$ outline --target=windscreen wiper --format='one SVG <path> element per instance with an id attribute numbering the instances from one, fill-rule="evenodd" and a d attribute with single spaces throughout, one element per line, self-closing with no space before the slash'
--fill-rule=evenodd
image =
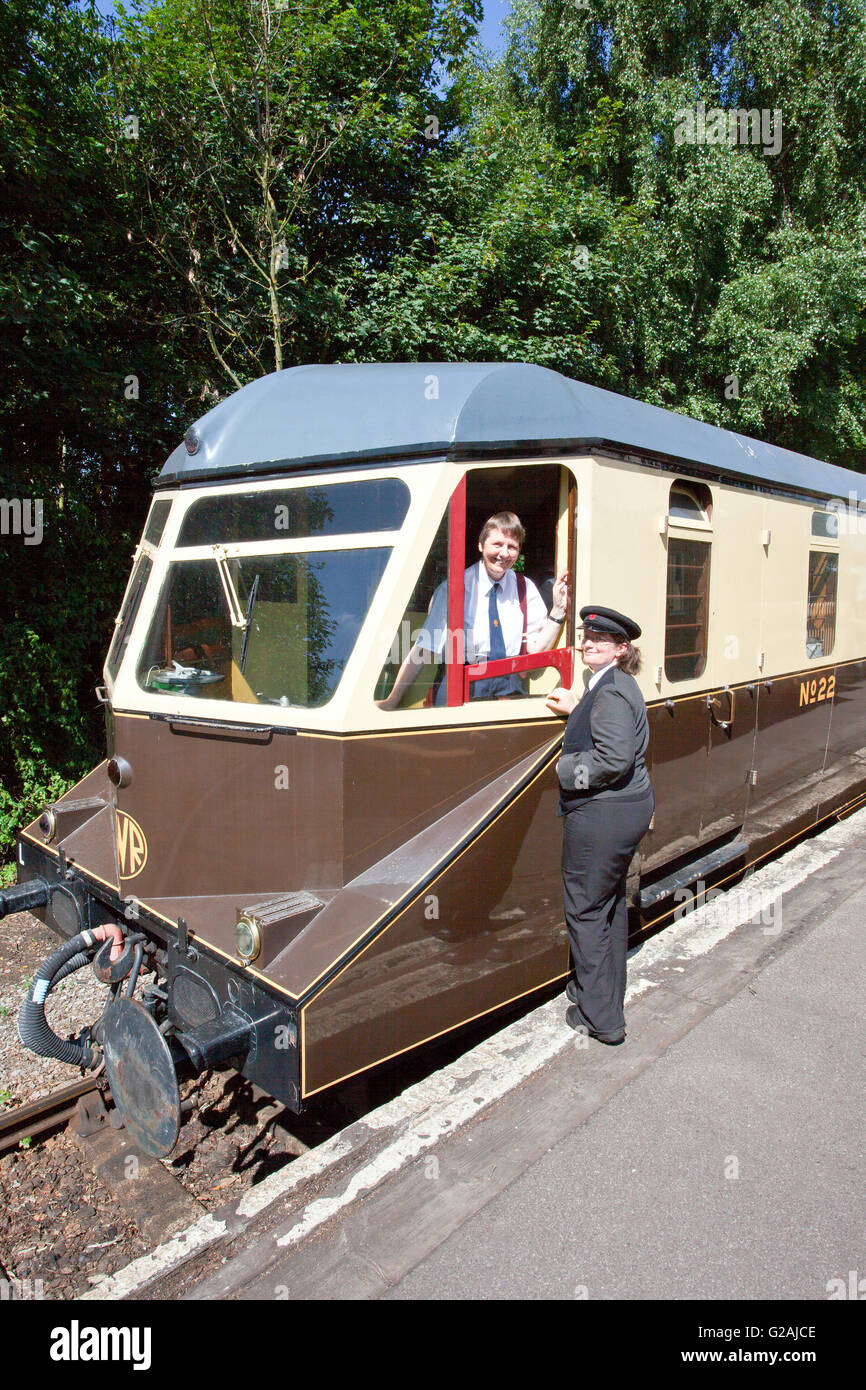
<path id="1" fill-rule="evenodd" d="M 248 643 L 253 613 L 260 581 L 260 576 L 257 572 L 253 581 L 250 591 L 246 614 L 240 661 L 240 672 L 244 674 Z"/>

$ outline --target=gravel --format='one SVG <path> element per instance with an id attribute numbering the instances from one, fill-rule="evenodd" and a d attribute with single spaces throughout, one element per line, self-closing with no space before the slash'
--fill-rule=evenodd
<path id="1" fill-rule="evenodd" d="M 8 1106 L 25 1104 L 79 1078 L 78 1070 L 58 1060 L 42 1058 L 23 1047 L 17 1036 L 17 1019 L 19 1010 L 36 970 L 61 942 L 52 931 L 29 913 L 17 913 L 0 920 L 0 1104 Z M 83 1025 L 94 1022 L 102 1012 L 107 992 L 88 967 L 64 979 L 49 996 L 46 1012 L 48 1020 L 55 1032 L 63 1038 L 77 1033 Z"/>
<path id="2" fill-rule="evenodd" d="M 71 1299 L 84 1292 L 103 1278 L 147 1251 L 135 1225 L 112 1195 L 101 1188 L 93 1170 L 88 1166 L 75 1139 L 64 1131 L 34 1145 L 26 1152 L 10 1153 L 0 1158 L 0 1261 L 10 1277 L 30 1283 L 23 1291 L 47 1299 Z"/>
<path id="3" fill-rule="evenodd" d="M 74 1298 L 145 1252 L 149 1245 L 116 1196 L 98 1181 L 83 1145 L 70 1131 L 33 1137 L 28 1145 L 0 1157 L 0 1279 L 19 1279 L 24 1296 L 58 1299 Z M 310 1118 L 293 1116 L 234 1071 L 207 1074 L 182 1084 L 181 1093 L 194 1107 L 172 1155 L 162 1164 L 208 1211 L 223 1205 L 357 1116 L 338 1101 L 323 1104 Z M 79 1078 L 79 1069 L 31 1053 L 19 1043 L 16 1026 L 18 1010 L 34 973 L 59 942 L 53 933 L 29 913 L 20 913 L 0 920 L 0 1108 L 8 1112 Z M 74 1034 L 101 1014 L 107 991 L 86 967 L 67 979 L 49 996 L 48 1019 L 60 1037 Z"/>

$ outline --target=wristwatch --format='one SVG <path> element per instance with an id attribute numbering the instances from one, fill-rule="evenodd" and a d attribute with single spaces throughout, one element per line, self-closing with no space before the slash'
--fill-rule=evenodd
<path id="1" fill-rule="evenodd" d="M 560 624 L 565 620 L 566 612 L 559 614 L 552 610 L 548 613 L 548 617 L 556 623 Z"/>

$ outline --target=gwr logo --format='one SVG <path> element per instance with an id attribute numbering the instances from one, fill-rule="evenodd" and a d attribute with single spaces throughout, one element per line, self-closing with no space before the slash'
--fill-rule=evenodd
<path id="1" fill-rule="evenodd" d="M 148 849 L 145 835 L 138 823 L 126 813 L 116 810 L 116 834 L 120 877 L 126 879 L 136 877 L 143 869 L 147 861 Z"/>

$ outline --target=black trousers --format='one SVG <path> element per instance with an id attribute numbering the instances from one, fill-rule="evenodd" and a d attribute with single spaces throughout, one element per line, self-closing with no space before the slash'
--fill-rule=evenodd
<path id="1" fill-rule="evenodd" d="M 576 978 L 578 1014 L 589 1030 L 607 1041 L 617 1041 L 625 1034 L 624 1006 L 628 925 L 626 898 L 626 878 L 629 865 L 638 844 L 647 832 L 655 803 L 651 790 L 636 802 L 592 797 L 580 802 L 563 817 L 564 828 L 562 866 L 565 914 Z"/>

